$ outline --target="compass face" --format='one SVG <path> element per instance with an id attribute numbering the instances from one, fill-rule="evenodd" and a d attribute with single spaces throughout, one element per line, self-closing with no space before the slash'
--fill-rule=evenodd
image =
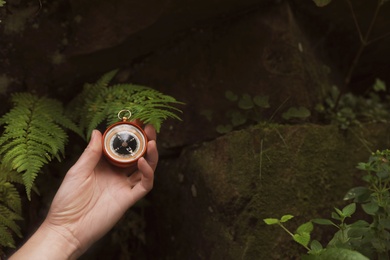
<path id="1" fill-rule="evenodd" d="M 135 163 L 139 158 L 143 156 L 146 150 L 146 138 L 145 134 L 141 128 L 131 123 L 127 122 L 120 122 L 109 127 L 104 134 L 103 137 L 104 152 L 106 156 L 114 165 L 126 167 L 131 165 Z"/>
<path id="2" fill-rule="evenodd" d="M 114 138 L 111 139 L 110 143 L 110 147 L 116 154 L 118 156 L 125 158 L 129 158 L 134 156 L 137 151 L 139 147 L 139 142 L 138 138 L 132 133 L 123 131 L 118 133 L 117 133 Z"/>

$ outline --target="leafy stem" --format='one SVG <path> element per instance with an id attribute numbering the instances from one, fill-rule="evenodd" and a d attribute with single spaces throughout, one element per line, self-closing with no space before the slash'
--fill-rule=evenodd
<path id="1" fill-rule="evenodd" d="M 296 234 L 294 234 L 286 228 L 283 224 L 279 222 L 278 225 L 284 230 L 296 241 Z M 306 245 L 302 243 L 298 242 L 300 244 L 308 251 L 310 251 L 310 248 Z"/>

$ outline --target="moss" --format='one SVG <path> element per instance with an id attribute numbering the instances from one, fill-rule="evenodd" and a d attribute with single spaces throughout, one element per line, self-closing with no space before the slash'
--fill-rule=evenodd
<path id="1" fill-rule="evenodd" d="M 169 231 L 171 236 L 175 237 L 175 245 L 154 245 L 158 248 L 169 246 L 175 251 L 174 255 L 184 259 L 193 258 L 195 253 L 201 259 L 255 259 L 285 259 L 305 253 L 288 235 L 278 228 L 266 226 L 261 219 L 269 217 L 279 217 L 285 214 L 297 216 L 288 224 L 293 231 L 298 225 L 316 217 L 328 217 L 334 207 L 343 204 L 342 199 L 347 190 L 356 185 L 355 166 L 360 161 L 365 161 L 370 154 L 362 142 L 365 138 L 370 141 L 370 148 L 374 150 L 379 149 L 388 144 L 388 125 L 371 125 L 353 131 L 359 135 L 341 131 L 334 126 L 309 125 L 261 125 L 245 130 L 232 132 L 216 140 L 186 149 L 181 156 L 157 170 L 165 177 L 157 180 L 152 202 L 159 214 L 159 222 L 171 227 Z M 316 239 L 325 236 L 326 231 L 317 230 Z M 153 226 L 154 232 L 165 232 L 157 226 Z M 163 252 L 168 260 L 173 252 Z M 191 190 L 192 186 L 196 186 L 196 197 Z M 177 198 L 168 205 L 170 198 Z M 178 173 L 182 175 L 179 183 Z M 159 255 L 159 259 L 165 258 Z"/>

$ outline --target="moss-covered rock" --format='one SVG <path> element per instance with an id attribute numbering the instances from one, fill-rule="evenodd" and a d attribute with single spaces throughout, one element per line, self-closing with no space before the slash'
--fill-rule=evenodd
<path id="1" fill-rule="evenodd" d="M 155 258 L 162 259 L 290 259 L 306 252 L 291 240 L 289 236 L 277 227 L 266 226 L 262 219 L 269 217 L 279 217 L 285 214 L 291 214 L 297 217 L 287 225 L 293 230 L 300 224 L 316 217 L 328 218 L 334 206 L 343 206 L 342 198 L 349 188 L 354 187 L 359 179 L 359 174 L 355 167 L 359 161 L 366 161 L 370 154 L 369 149 L 373 150 L 386 148 L 389 142 L 388 125 L 370 125 L 363 128 L 342 131 L 334 126 L 309 125 L 261 125 L 245 130 L 232 132 L 213 141 L 188 148 L 176 159 L 162 160 L 157 171 L 155 188 L 151 195 L 152 205 L 148 221 L 149 233 L 148 249 Z M 317 239 L 326 239 L 326 232 L 320 229 L 314 232 Z"/>

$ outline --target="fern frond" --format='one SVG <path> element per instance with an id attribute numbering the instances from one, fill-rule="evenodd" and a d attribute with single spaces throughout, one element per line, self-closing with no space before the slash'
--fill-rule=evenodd
<path id="1" fill-rule="evenodd" d="M 12 100 L 14 107 L 0 119 L 0 124 L 4 125 L 4 131 L 0 139 L 0 154 L 3 166 L 7 167 L 21 173 L 28 197 L 30 200 L 30 193 L 35 179 L 42 167 L 54 158 L 61 159 L 64 153 L 64 146 L 67 140 L 67 134 L 63 128 L 67 128 L 76 132 L 82 133 L 72 121 L 64 116 L 62 104 L 58 101 L 48 98 L 35 96 L 29 93 L 17 93 L 12 95 Z"/>
<path id="2" fill-rule="evenodd" d="M 90 105 L 97 99 L 101 92 L 105 90 L 108 86 L 110 82 L 116 74 L 118 70 L 114 70 L 105 74 L 94 84 L 85 84 L 81 93 L 79 94 L 69 103 L 65 112 L 66 115 L 75 122 L 81 123 L 80 128 L 84 129 L 88 126 L 81 124 L 85 122 L 84 117 L 90 113 L 88 112 L 94 112 L 93 106 Z"/>
<path id="3" fill-rule="evenodd" d="M 132 112 L 131 120 L 138 119 L 145 123 L 149 123 L 153 125 L 158 133 L 163 121 L 169 118 L 180 120 L 180 117 L 176 114 L 182 111 L 173 105 L 183 104 L 171 96 L 162 93 L 156 90 L 144 86 L 129 84 L 118 84 L 111 86 L 108 85 L 108 80 L 112 79 L 116 72 L 115 70 L 106 74 L 94 85 L 89 84 L 85 85 L 84 89 L 81 94 L 74 99 L 70 104 L 72 113 L 82 115 L 77 117 L 80 127 L 86 131 L 88 140 L 91 133 L 99 124 L 105 122 L 109 125 L 118 121 L 117 114 L 120 110 L 126 109 Z"/>
<path id="4" fill-rule="evenodd" d="M 21 199 L 19 193 L 16 188 L 12 182 L 21 183 L 23 182 L 20 175 L 17 172 L 9 170 L 0 165 L 0 252 L 2 247 L 8 247 L 15 248 L 15 242 L 13 237 L 13 233 L 19 237 L 22 237 L 21 231 L 19 226 L 16 221 L 22 220 L 21 213 Z"/>

